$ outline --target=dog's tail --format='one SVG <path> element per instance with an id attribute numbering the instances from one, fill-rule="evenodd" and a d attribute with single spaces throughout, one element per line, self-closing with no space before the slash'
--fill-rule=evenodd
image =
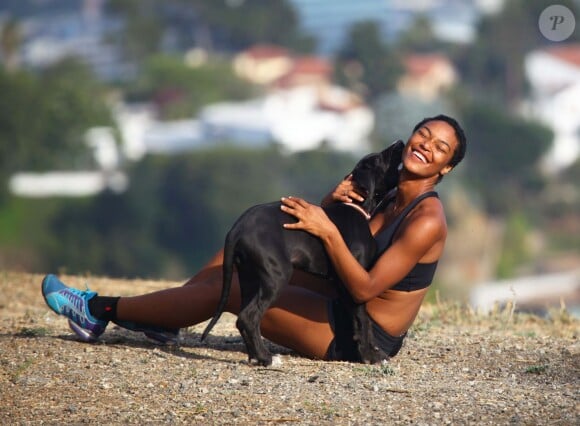
<path id="1" fill-rule="evenodd" d="M 235 247 L 238 239 L 234 236 L 234 232 L 230 231 L 226 237 L 224 248 L 223 269 L 223 281 L 221 297 L 214 315 L 202 334 L 201 341 L 204 341 L 207 336 L 218 321 L 224 310 L 230 294 L 234 265 Z"/>

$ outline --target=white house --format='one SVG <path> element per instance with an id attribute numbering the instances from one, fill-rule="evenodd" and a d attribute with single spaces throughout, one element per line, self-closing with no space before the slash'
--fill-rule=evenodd
<path id="1" fill-rule="evenodd" d="M 369 150 L 369 138 L 374 126 L 374 113 L 350 92 L 337 86 L 323 85 L 306 85 L 274 90 L 261 98 L 237 102 L 221 102 L 204 107 L 196 119 L 173 121 L 160 121 L 156 119 L 154 110 L 148 105 L 119 105 L 115 110 L 115 115 L 122 139 L 122 151 L 125 158 L 135 162 L 148 153 L 162 153 L 169 154 L 210 147 L 223 142 L 241 146 L 257 147 L 277 143 L 288 153 L 313 149 L 325 144 L 332 149 L 359 153 Z"/>
<path id="2" fill-rule="evenodd" d="M 101 0 L 84 0 L 77 2 L 63 2 L 59 5 L 54 4 L 51 12 L 47 11 L 51 5 L 40 5 L 38 13 L 20 18 L 20 28 L 22 32 L 23 40 L 19 54 L 21 63 L 33 69 L 43 68 L 51 65 L 66 57 L 76 57 L 86 63 L 101 78 L 107 80 L 115 80 L 132 76 L 136 71 L 135 67 L 123 59 L 120 48 L 106 41 L 107 35 L 119 31 L 124 23 L 119 19 L 108 16 L 104 13 L 105 1 Z"/>
<path id="3" fill-rule="evenodd" d="M 269 85 L 290 71 L 294 60 L 290 52 L 286 49 L 280 46 L 264 44 L 260 44 L 251 47 L 237 54 L 233 62 L 234 70 L 238 76 L 256 84 Z"/>
<path id="4" fill-rule="evenodd" d="M 21 197 L 38 198 L 59 196 L 64 197 L 82 197 L 93 196 L 107 189 L 117 192 L 124 192 L 129 184 L 127 175 L 119 170 L 121 160 L 119 151 L 113 130 L 107 127 L 95 127 L 88 130 L 85 134 L 85 142 L 93 151 L 93 156 L 99 168 L 84 171 L 58 170 L 38 173 L 25 171 L 14 174 L 9 179 L 8 186 L 11 193 Z"/>
<path id="5" fill-rule="evenodd" d="M 504 306 L 511 302 L 517 308 L 528 311 L 547 311 L 551 308 L 556 308 L 564 305 L 569 311 L 578 316 L 580 307 L 580 268 L 573 271 L 505 280 L 494 282 L 483 283 L 473 288 L 470 295 L 470 303 L 476 309 L 482 312 L 490 312 L 495 305 Z"/>
<path id="6" fill-rule="evenodd" d="M 356 152 L 366 151 L 369 147 L 369 137 L 374 125 L 374 113 L 363 104 L 353 102 L 348 93 L 339 87 L 327 87 L 321 91 L 318 87 L 304 86 L 286 90 L 276 91 L 259 100 L 240 102 L 230 102 L 211 105 L 203 109 L 199 117 L 202 137 L 211 142 L 227 141 L 244 145 L 262 145 L 274 142 L 279 143 L 286 152 L 293 152 L 314 149 L 325 143 L 332 149 Z"/>
<path id="7" fill-rule="evenodd" d="M 82 197 L 93 196 L 107 189 L 117 192 L 121 192 L 125 191 L 128 185 L 128 179 L 126 175 L 119 171 L 108 172 L 102 171 L 51 171 L 53 172 L 38 173 L 22 172 L 14 174 L 9 181 L 9 191 L 17 196 L 33 198 L 56 197 L 54 196 L 67 197 Z"/>
<path id="8" fill-rule="evenodd" d="M 548 171 L 553 172 L 561 169 L 573 163 L 580 154 L 580 44 L 571 44 L 551 47 L 531 52 L 525 59 L 525 72 L 531 86 L 532 95 L 525 111 L 526 115 L 540 120 L 550 127 L 554 133 L 553 147 L 545 159 L 545 164 Z"/>
<path id="9" fill-rule="evenodd" d="M 412 54 L 408 55 L 403 58 L 403 63 L 405 71 L 401 78 L 397 81 L 397 90 L 401 94 L 419 98 L 427 102 L 435 100 L 443 93 L 448 90 L 458 82 L 458 74 L 450 60 L 444 54 L 431 53 L 429 54 Z"/>

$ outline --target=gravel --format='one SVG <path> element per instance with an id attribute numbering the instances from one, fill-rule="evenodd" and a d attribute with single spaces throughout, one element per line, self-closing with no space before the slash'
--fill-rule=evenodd
<path id="1" fill-rule="evenodd" d="M 198 341 L 205 323 L 183 330 L 180 345 L 171 347 L 157 346 L 142 335 L 110 326 L 97 344 L 81 343 L 71 333 L 64 318 L 57 316 L 46 307 L 40 293 L 41 276 L 21 273 L 0 272 L 0 420 L 2 424 L 275 424 L 318 425 L 416 424 L 421 425 L 455 424 L 580 425 L 580 322 L 563 310 L 556 310 L 547 318 L 515 313 L 509 307 L 484 316 L 456 303 L 440 303 L 424 306 L 399 355 L 387 363 L 373 366 L 342 362 L 325 362 L 303 358 L 284 348 L 271 344 L 270 349 L 279 355 L 280 365 L 265 368 L 248 365 L 243 343 L 235 328 L 233 315 L 224 315 L 204 345 Z M 82 287 L 87 280 L 93 289 L 104 294 L 129 295 L 180 285 L 174 282 L 75 277 L 66 277 L 65 282 Z"/>

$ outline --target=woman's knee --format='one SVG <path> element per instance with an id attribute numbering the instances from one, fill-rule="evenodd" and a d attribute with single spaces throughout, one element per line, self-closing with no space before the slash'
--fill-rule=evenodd
<path id="1" fill-rule="evenodd" d="M 197 275 L 193 277 L 184 284 L 184 286 L 193 286 L 196 292 L 209 300 L 217 307 L 222 296 L 223 282 L 223 275 L 221 265 L 217 266 L 209 266 L 200 271 Z M 238 315 L 240 309 L 241 299 L 237 273 L 233 273 L 228 299 L 225 307 L 225 311 Z"/>
<path id="2" fill-rule="evenodd" d="M 201 281 L 205 281 L 210 280 L 215 277 L 216 273 L 221 273 L 223 265 L 223 249 L 221 249 L 194 275 L 184 284 L 185 286 L 197 284 Z"/>

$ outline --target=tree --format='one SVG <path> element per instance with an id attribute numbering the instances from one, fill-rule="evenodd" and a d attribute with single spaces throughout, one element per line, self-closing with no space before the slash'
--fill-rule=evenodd
<path id="1" fill-rule="evenodd" d="M 442 43 L 438 41 L 433 30 L 432 24 L 428 16 L 424 14 L 420 14 L 419 13 L 408 28 L 399 35 L 397 43 L 397 47 L 406 52 L 420 52 L 422 53 L 437 50 L 442 46 Z"/>
<path id="2" fill-rule="evenodd" d="M 315 46 L 314 39 L 300 32 L 298 16 L 289 0 L 278 0 L 274 2 L 266 0 L 234 0 L 218 1 L 196 0 L 168 0 L 161 2 L 153 0 L 110 0 L 107 4 L 109 12 L 123 18 L 125 27 L 116 34 L 112 34 L 112 41 L 123 46 L 127 55 L 138 65 L 149 55 L 161 50 L 166 51 L 176 50 L 182 51 L 197 47 L 210 51 L 233 52 L 241 50 L 258 43 L 270 43 L 280 45 L 298 52 L 312 52 Z"/>
<path id="3" fill-rule="evenodd" d="M 84 142 L 84 135 L 87 129 L 93 126 L 103 125 L 112 126 L 112 119 L 103 97 L 105 92 L 86 66 L 74 60 L 66 60 L 47 69 L 43 74 L 37 76 L 22 71 L 9 74 L 0 71 L 0 159 L 1 170 L 8 175 L 16 171 L 29 170 L 74 169 L 91 165 L 91 152 Z"/>
<path id="4" fill-rule="evenodd" d="M 372 21 L 354 24 L 344 44 L 340 49 L 336 58 L 336 77 L 338 82 L 363 96 L 365 98 L 371 100 L 377 99 L 381 94 L 394 90 L 397 80 L 402 72 L 402 65 L 398 56 L 382 39 L 378 25 Z"/>
<path id="5" fill-rule="evenodd" d="M 458 64 L 469 86 L 473 88 L 475 92 L 485 93 L 488 98 L 492 96 L 512 107 L 525 96 L 527 85 L 524 73 L 524 59 L 526 54 L 536 48 L 546 45 L 550 42 L 542 36 L 538 28 L 538 20 L 542 11 L 554 2 L 547 0 L 511 0 L 504 2 L 504 9 L 497 14 L 484 16 L 478 24 L 477 37 L 473 45 L 467 46 L 462 55 L 458 56 Z M 571 9 L 575 16 L 579 16 L 580 11 L 576 3 L 571 0 L 563 0 L 558 3 Z M 568 41 L 570 42 L 580 40 L 577 30 Z"/>
<path id="6" fill-rule="evenodd" d="M 514 116 L 492 104 L 475 103 L 463 105 L 460 109 L 464 128 L 468 137 L 468 147 L 466 160 L 469 165 L 464 171 L 469 182 L 479 190 L 484 197 L 488 211 L 492 214 L 501 214 L 522 208 L 527 202 L 527 196 L 538 192 L 542 185 L 538 162 L 551 145 L 553 133 L 543 125 Z"/>
<path id="7" fill-rule="evenodd" d="M 403 95 L 394 93 L 389 93 L 381 96 L 374 104 L 373 109 L 377 118 L 374 133 L 374 149 L 379 150 L 383 149 L 388 145 L 398 139 L 401 139 L 406 142 L 410 135 L 414 126 L 424 118 L 443 113 L 453 116 L 457 115 L 452 110 L 451 106 L 442 99 L 426 102 L 418 98 Z"/>
<path id="8" fill-rule="evenodd" d="M 151 213 L 158 211 L 159 206 L 154 204 L 148 205 L 143 209 L 138 209 L 140 205 L 131 194 L 116 194 L 107 191 L 89 199 L 75 199 L 61 200 L 59 210 L 50 220 L 51 238 L 45 238 L 39 249 L 44 253 L 43 259 L 48 265 L 42 265 L 51 270 L 56 270 L 65 266 L 68 273 L 82 274 L 87 272 L 117 276 L 158 276 L 169 259 L 167 252 L 157 244 L 155 237 L 155 216 Z"/>
<path id="9" fill-rule="evenodd" d="M 278 0 L 273 2 L 268 0 L 240 0 L 218 1 L 194 0 L 182 0 L 182 3 L 190 4 L 194 7 L 198 16 L 197 25 L 207 25 L 211 40 L 210 45 L 228 51 L 237 51 L 258 43 L 270 43 L 280 45 L 299 52 L 311 52 L 314 48 L 314 40 L 300 32 L 298 17 L 290 1 L 286 0 Z"/>
<path id="10" fill-rule="evenodd" d="M 154 0 L 109 0 L 107 3 L 108 12 L 122 17 L 124 21 L 124 25 L 121 31 L 110 35 L 113 42 L 122 47 L 126 57 L 131 61 L 140 64 L 150 55 L 159 51 L 163 34 L 164 26 L 162 11 L 162 2 L 157 2 Z"/>
<path id="11" fill-rule="evenodd" d="M 114 126 L 110 112 L 105 102 L 106 91 L 86 65 L 73 59 L 66 59 L 45 70 L 38 81 L 39 89 L 36 95 L 36 106 L 28 106 L 37 112 L 35 120 L 37 126 L 42 126 L 36 140 L 30 140 L 22 161 L 22 168 L 36 170 L 85 168 L 92 165 L 92 155 L 84 140 L 85 131 L 94 126 Z"/>
<path id="12" fill-rule="evenodd" d="M 127 99 L 132 100 L 151 100 L 157 104 L 162 118 L 167 119 L 190 118 L 196 114 L 203 106 L 220 101 L 247 99 L 252 93 L 252 86 L 235 76 L 229 63 L 212 58 L 206 64 L 193 68 L 187 66 L 179 56 L 161 55 L 151 56 L 144 64 L 142 69 L 137 78 L 127 86 Z"/>
<path id="13" fill-rule="evenodd" d="M 25 150 L 41 134 L 35 121 L 30 118 L 35 117 L 39 107 L 36 103 L 37 97 L 36 92 L 38 87 L 36 79 L 32 75 L 22 72 L 8 73 L 4 70 L 0 69 L 0 109 L 0 194 L 6 190 L 8 177 L 22 165 L 21 159 Z"/>
<path id="14" fill-rule="evenodd" d="M 291 194 L 301 196 L 316 203 L 354 166 L 355 160 L 348 154 L 316 151 L 284 156 L 274 147 L 255 150 L 226 147 L 171 157 L 161 156 L 149 156 L 128 168 L 131 184 L 127 192 L 120 194 L 104 193 L 94 198 L 74 200 L 60 200 L 48 219 L 43 220 L 47 235 L 24 242 L 33 253 L 43 253 L 41 267 L 55 270 L 63 266 L 67 266 L 67 272 L 104 274 L 112 276 L 146 276 L 182 279 L 196 270 L 223 245 L 226 233 L 240 214 L 253 205 L 278 200 L 281 196 Z"/>

